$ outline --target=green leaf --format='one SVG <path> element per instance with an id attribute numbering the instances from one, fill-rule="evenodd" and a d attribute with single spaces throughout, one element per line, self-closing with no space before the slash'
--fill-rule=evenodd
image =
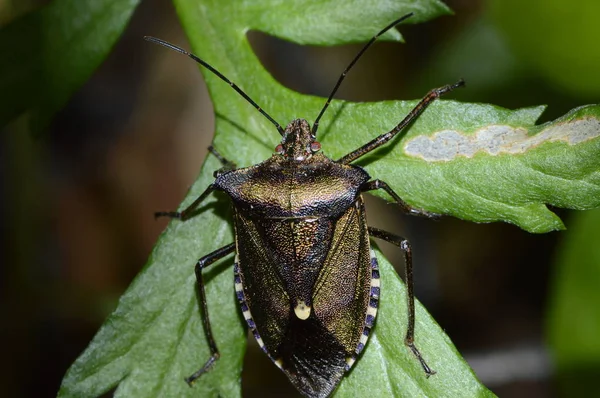
<path id="1" fill-rule="evenodd" d="M 550 296 L 547 327 L 547 338 L 555 361 L 558 384 L 564 396 L 600 396 L 600 387 L 595 377 L 600 370 L 600 313 L 598 309 L 600 298 L 600 247 L 597 240 L 600 235 L 600 209 L 575 214 L 570 224 L 569 232 L 558 253 Z"/>
<path id="2" fill-rule="evenodd" d="M 55 112 L 62 108 L 72 94 L 85 82 L 104 59 L 124 29 L 139 0 L 55 0 L 49 4 L 20 18 L 0 30 L 0 79 L 0 126 L 3 126 L 17 116 L 27 111 L 31 112 L 32 130 L 38 132 L 47 126 Z"/>
<path id="3" fill-rule="evenodd" d="M 383 176 L 402 198 L 418 207 L 476 222 L 504 221 L 515 224 L 530 232 L 541 233 L 564 228 L 561 219 L 547 208 L 546 204 L 564 208 L 589 209 L 600 206 L 600 105 L 577 108 L 558 120 L 535 127 L 534 122 L 542 111 L 542 107 L 510 111 L 490 105 L 464 104 L 448 102 L 433 105 L 424 118 L 418 120 L 400 145 L 404 151 L 394 148 L 373 154 L 367 168 L 373 176 Z"/>
<path id="4" fill-rule="evenodd" d="M 562 222 L 544 206 L 546 202 L 565 207 L 582 208 L 598 206 L 598 130 L 599 110 L 596 106 L 578 109 L 558 121 L 542 126 L 534 125 L 543 107 L 512 111 L 493 106 L 439 101 L 424 113 L 403 136 L 360 161 L 374 177 L 387 181 L 403 198 L 413 205 L 479 222 L 504 220 L 536 233 L 562 228 Z M 173 221 L 160 239 L 145 269 L 122 298 L 118 308 L 64 378 L 59 396 L 95 396 L 118 385 L 115 396 L 240 396 L 239 380 L 245 336 L 234 294 L 230 259 L 211 266 L 207 288 L 209 311 L 222 359 L 190 390 L 181 379 L 198 369 L 209 356 L 194 292 L 193 266 L 198 258 L 233 241 L 229 214 L 213 204 L 224 196 L 213 195 L 200 214 L 187 222 Z M 429 19 L 449 11 L 438 1 L 357 2 L 335 1 L 309 1 L 294 3 L 276 1 L 246 2 L 175 0 L 177 10 L 196 53 L 234 81 L 266 111 L 283 125 L 297 117 L 315 118 L 325 101 L 321 98 L 300 95 L 279 85 L 261 65 L 245 37 L 247 30 L 256 29 L 300 43 L 332 45 L 367 40 L 383 26 L 411 10 L 419 13 L 411 22 Z M 381 259 L 383 288 L 379 319 L 372 338 L 354 370 L 344 379 L 337 394 L 372 396 L 494 396 L 479 382 L 449 340 L 420 305 L 417 310 L 416 343 L 438 374 L 428 379 L 402 342 L 406 328 L 404 289 L 386 261 Z M 280 139 L 276 129 L 248 103 L 215 76 L 202 69 L 217 113 L 214 144 L 224 155 L 243 167 L 268 158 Z M 395 126 L 417 102 L 401 101 L 361 104 L 334 101 L 321 123 L 319 135 L 325 153 L 336 159 Z M 494 126 L 508 138 L 513 129 L 519 133 L 512 143 L 523 153 L 475 151 L 474 155 L 440 160 L 447 147 L 419 157 L 419 151 L 426 146 L 417 139 L 435 139 L 442 130 L 451 130 L 473 142 L 472 148 L 483 142 L 475 133 L 489 131 Z M 180 208 L 190 204 L 212 181 L 211 173 L 220 166 L 211 156 Z M 587 138 L 575 144 L 572 138 L 583 135 Z M 399 39 L 399 35 L 389 34 L 388 39 Z"/>
<path id="5" fill-rule="evenodd" d="M 116 396 L 218 396 L 231 397 L 240 396 L 239 380 L 245 343 L 245 335 L 233 291 L 231 269 L 223 270 L 231 263 L 231 259 L 215 264 L 207 274 L 207 293 L 214 334 L 221 353 L 221 358 L 210 373 L 206 375 L 190 390 L 182 379 L 199 368 L 210 355 L 202 327 L 194 285 L 193 266 L 198 257 L 233 241 L 228 213 L 213 204 L 218 198 L 213 198 L 203 208 L 207 210 L 187 222 L 172 222 L 161 237 L 146 267 L 121 299 L 118 308 L 101 329 L 88 348 L 73 365 L 65 377 L 59 395 L 63 397 L 97 396 L 117 385 Z M 389 264 L 380 256 L 385 294 L 381 300 L 379 323 L 364 356 L 353 371 L 357 376 L 348 377 L 338 394 L 355 389 L 354 383 L 378 369 L 387 368 L 387 373 L 378 373 L 374 380 L 384 392 L 391 388 L 406 396 L 423 396 L 450 390 L 466 393 L 471 396 L 490 396 L 489 392 L 477 382 L 469 367 L 462 360 L 448 339 L 420 305 L 417 310 L 417 343 L 438 374 L 427 380 L 416 360 L 402 342 L 406 325 L 406 302 L 402 285 Z M 220 132 L 219 144 L 226 148 L 237 146 L 242 153 L 235 160 L 251 161 L 255 151 L 269 153 L 270 144 L 261 144 L 266 139 L 257 133 L 254 138 L 236 128 L 234 119 L 219 117 L 217 129 L 234 131 L 231 139 Z M 212 181 L 211 172 L 219 167 L 214 158 L 209 158 L 200 178 L 191 189 L 182 206 L 188 205 Z M 265 122 L 262 118 L 254 118 L 255 110 L 234 96 L 226 101 L 236 107 L 229 112 L 246 112 L 250 117 L 247 122 L 259 126 Z M 400 8 L 385 23 L 409 10 Z M 223 40 L 223 34 L 215 32 L 212 40 Z M 368 38 L 372 31 L 362 33 Z M 225 8 L 222 15 L 230 15 Z M 271 125 L 265 131 L 273 130 Z"/>

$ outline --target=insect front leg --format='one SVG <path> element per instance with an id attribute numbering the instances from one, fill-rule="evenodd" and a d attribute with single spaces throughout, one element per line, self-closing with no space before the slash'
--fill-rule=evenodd
<path id="1" fill-rule="evenodd" d="M 400 196 L 394 192 L 388 184 L 383 181 L 376 179 L 366 183 L 361 187 L 361 191 L 364 192 L 378 189 L 382 189 L 388 193 L 395 201 L 399 205 L 403 211 L 411 215 L 421 216 L 429 218 L 436 219 L 441 217 L 441 215 L 436 213 L 432 213 L 424 210 L 415 208 L 408 204 L 400 198 Z"/>
<path id="2" fill-rule="evenodd" d="M 190 218 L 193 213 L 193 210 L 197 208 L 200 203 L 211 193 L 216 189 L 215 184 L 210 184 L 205 191 L 186 208 L 180 212 L 173 211 L 159 212 L 154 213 L 155 218 L 163 217 L 176 218 L 185 221 Z"/>
<path id="3" fill-rule="evenodd" d="M 201 368 L 190 376 L 185 379 L 185 380 L 190 386 L 203 374 L 209 371 L 215 362 L 220 356 L 218 349 L 214 340 L 210 323 L 204 285 L 202 270 L 218 260 L 231 253 L 235 250 L 235 244 L 231 243 L 199 259 L 195 267 L 195 273 L 200 296 L 201 306 L 203 318 L 203 324 L 211 352 L 211 356 Z"/>
<path id="4" fill-rule="evenodd" d="M 218 152 L 214 147 L 215 146 L 210 145 L 207 150 L 212 154 L 220 161 L 223 166 L 222 168 L 214 172 L 215 179 L 218 175 L 219 175 L 229 171 L 235 170 L 238 166 L 233 162 L 227 159 Z"/>
<path id="5" fill-rule="evenodd" d="M 443 95 L 465 85 L 464 81 L 462 79 L 451 85 L 446 85 L 442 87 L 431 90 L 408 114 L 398 125 L 388 132 L 380 135 L 366 144 L 337 160 L 338 163 L 344 164 L 348 164 L 364 155 L 385 144 L 409 125 L 418 118 L 418 117 L 430 104 Z"/>
<path id="6" fill-rule="evenodd" d="M 211 183 L 201 195 L 190 204 L 187 208 L 180 212 L 173 211 L 157 212 L 154 213 L 155 218 L 163 217 L 176 218 L 185 221 L 191 217 L 194 211 L 198 206 L 210 193 L 216 189 L 215 185 Z M 234 162 L 230 161 L 223 156 L 211 145 L 208 149 L 221 163 L 224 166 L 213 174 L 216 177 L 221 174 L 230 171 L 235 170 L 237 166 Z"/>
<path id="7" fill-rule="evenodd" d="M 414 343 L 415 315 L 415 304 L 413 278 L 412 259 L 412 255 L 410 243 L 404 238 L 380 229 L 372 227 L 368 227 L 370 236 L 384 240 L 397 246 L 403 251 L 405 260 L 405 280 L 407 288 L 408 310 L 408 322 L 407 331 L 404 343 L 408 346 L 419 361 L 424 371 L 428 377 L 436 373 L 435 371 L 430 368 Z"/>

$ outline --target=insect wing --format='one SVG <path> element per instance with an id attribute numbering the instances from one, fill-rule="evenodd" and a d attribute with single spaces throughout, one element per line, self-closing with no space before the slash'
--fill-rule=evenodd
<path id="1" fill-rule="evenodd" d="M 290 300 L 277 268 L 277 264 L 270 248 L 265 243 L 261 234 L 263 227 L 262 222 L 249 217 L 236 210 L 235 214 L 236 244 L 236 294 L 249 327 L 260 346 L 274 361 L 277 355 L 276 349 L 281 343 L 289 324 L 290 312 Z"/>
<path id="2" fill-rule="evenodd" d="M 335 388 L 357 353 L 366 342 L 365 325 L 370 299 L 372 269 L 369 242 L 362 198 L 359 197 L 355 204 L 349 208 L 337 219 L 324 218 L 309 222 L 278 220 L 253 219 L 236 211 L 236 241 L 238 253 L 236 288 L 244 316 L 260 346 L 280 368 L 284 370 L 292 382 L 304 395 L 312 397 L 328 396 Z M 287 293 L 294 290 L 289 283 L 295 280 L 281 260 L 287 256 L 280 251 L 286 251 L 305 259 L 304 268 L 315 265 L 314 272 L 305 271 L 305 278 L 315 275 L 314 282 L 311 286 L 312 296 L 312 309 L 308 319 L 301 319 L 294 313 L 294 304 Z M 319 236 L 307 246 L 299 237 L 308 228 L 310 236 Z M 291 247 L 281 246 L 283 242 L 292 242 Z M 322 257 L 315 257 L 315 253 L 323 253 Z"/>
<path id="3" fill-rule="evenodd" d="M 372 269 L 372 261 L 376 261 L 371 253 L 363 200 L 360 196 L 353 206 L 347 210 L 341 218 L 336 222 L 336 226 L 328 255 L 314 289 L 314 306 L 315 314 L 325 327 L 343 346 L 348 357 L 354 355 L 363 334 L 363 329 L 370 300 Z"/>

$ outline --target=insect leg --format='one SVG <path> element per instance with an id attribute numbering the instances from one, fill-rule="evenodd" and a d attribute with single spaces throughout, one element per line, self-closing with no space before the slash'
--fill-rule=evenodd
<path id="1" fill-rule="evenodd" d="M 407 289 L 408 307 L 408 322 L 407 331 L 404 343 L 408 346 L 419 361 L 424 371 L 428 377 L 436 373 L 435 371 L 430 368 L 415 345 L 414 342 L 415 316 L 415 304 L 413 280 L 412 259 L 412 255 L 410 243 L 404 238 L 380 229 L 372 227 L 368 227 L 370 236 L 384 240 L 397 246 L 403 251 L 405 259 L 405 276 Z"/>
<path id="2" fill-rule="evenodd" d="M 369 181 L 362 186 L 360 191 L 364 192 L 378 189 L 382 189 L 388 193 L 395 201 L 399 205 L 403 211 L 411 215 L 421 216 L 435 219 L 440 217 L 440 214 L 433 213 L 420 209 L 415 208 L 408 204 L 399 197 L 399 195 L 394 192 L 388 184 L 383 181 L 377 179 L 375 180 Z"/>
<path id="3" fill-rule="evenodd" d="M 185 221 L 191 217 L 193 211 L 210 193 L 216 189 L 215 184 L 210 184 L 205 191 L 186 208 L 180 212 L 169 211 L 163 212 L 155 212 L 154 214 L 155 218 L 162 217 L 176 218 Z"/>
<path id="4" fill-rule="evenodd" d="M 238 166 L 233 162 L 227 159 L 217 151 L 214 147 L 214 146 L 210 145 L 207 150 L 212 154 L 222 163 L 223 167 L 229 170 L 235 170 Z"/>
<path id="5" fill-rule="evenodd" d="M 343 164 L 348 164 L 389 141 L 391 139 L 411 123 L 435 100 L 445 94 L 459 87 L 464 86 L 464 82 L 462 79 L 451 85 L 446 85 L 442 87 L 431 90 L 409 113 L 395 128 L 388 132 L 377 137 L 366 144 L 342 157 L 336 162 Z"/>
<path id="6" fill-rule="evenodd" d="M 203 324 L 211 352 L 211 356 L 205 364 L 200 369 L 184 380 L 191 386 L 200 376 L 208 371 L 213 365 L 220 355 L 213 337 L 209 317 L 204 285 L 203 279 L 202 270 L 221 258 L 229 254 L 235 250 L 235 244 L 231 243 L 199 259 L 195 267 L 195 272 L 200 295 L 201 307 L 203 315 Z"/>
<path id="7" fill-rule="evenodd" d="M 214 184 L 211 184 L 193 203 L 181 212 L 174 212 L 170 211 L 164 212 L 155 212 L 154 214 L 155 218 L 164 216 L 172 218 L 177 218 L 184 221 L 190 218 L 192 214 L 192 212 L 215 188 Z M 224 167 L 214 172 L 215 179 L 219 175 L 226 172 L 231 171 L 236 169 L 238 165 L 222 156 L 211 144 L 207 150 L 216 157 Z"/>

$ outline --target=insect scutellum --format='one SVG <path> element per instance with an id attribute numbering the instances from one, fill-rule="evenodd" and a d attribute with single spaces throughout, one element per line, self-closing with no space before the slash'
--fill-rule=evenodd
<path id="1" fill-rule="evenodd" d="M 392 22 L 372 38 L 353 59 L 340 76 L 312 126 L 304 119 L 295 119 L 284 128 L 233 82 L 200 58 L 170 43 L 151 37 L 145 39 L 188 56 L 226 82 L 274 125 L 282 137 L 272 157 L 256 165 L 239 169 L 211 146 L 209 150 L 224 165 L 215 175 L 215 181 L 189 206 L 181 211 L 155 213 L 156 217 L 164 216 L 185 221 L 208 195 L 216 190 L 224 191 L 232 200 L 234 221 L 235 241 L 201 258 L 195 268 L 205 331 L 212 355 L 201 368 L 185 380 L 190 385 L 211 368 L 220 355 L 214 339 L 208 313 L 202 270 L 219 259 L 235 252 L 234 285 L 238 302 L 248 326 L 261 348 L 286 375 L 298 390 L 307 397 L 326 397 L 332 393 L 345 373 L 351 368 L 366 345 L 376 318 L 380 291 L 379 270 L 376 256 L 370 246 L 370 237 L 386 240 L 398 247 L 404 252 L 408 303 L 408 321 L 405 343 L 418 360 L 427 377 L 435 373 L 427 364 L 414 342 L 415 314 L 412 272 L 412 255 L 409 242 L 404 238 L 367 225 L 362 192 L 383 189 L 406 213 L 428 217 L 438 216 L 405 203 L 384 181 L 371 178 L 365 170 L 350 163 L 385 144 L 412 122 L 435 100 L 444 94 L 464 85 L 463 81 L 431 90 L 394 128 L 334 161 L 320 153 L 321 145 L 316 139 L 320 121 L 348 72 L 377 38 L 413 14 L 409 13 Z M 349 278 L 353 278 L 352 283 L 341 283 Z"/>

